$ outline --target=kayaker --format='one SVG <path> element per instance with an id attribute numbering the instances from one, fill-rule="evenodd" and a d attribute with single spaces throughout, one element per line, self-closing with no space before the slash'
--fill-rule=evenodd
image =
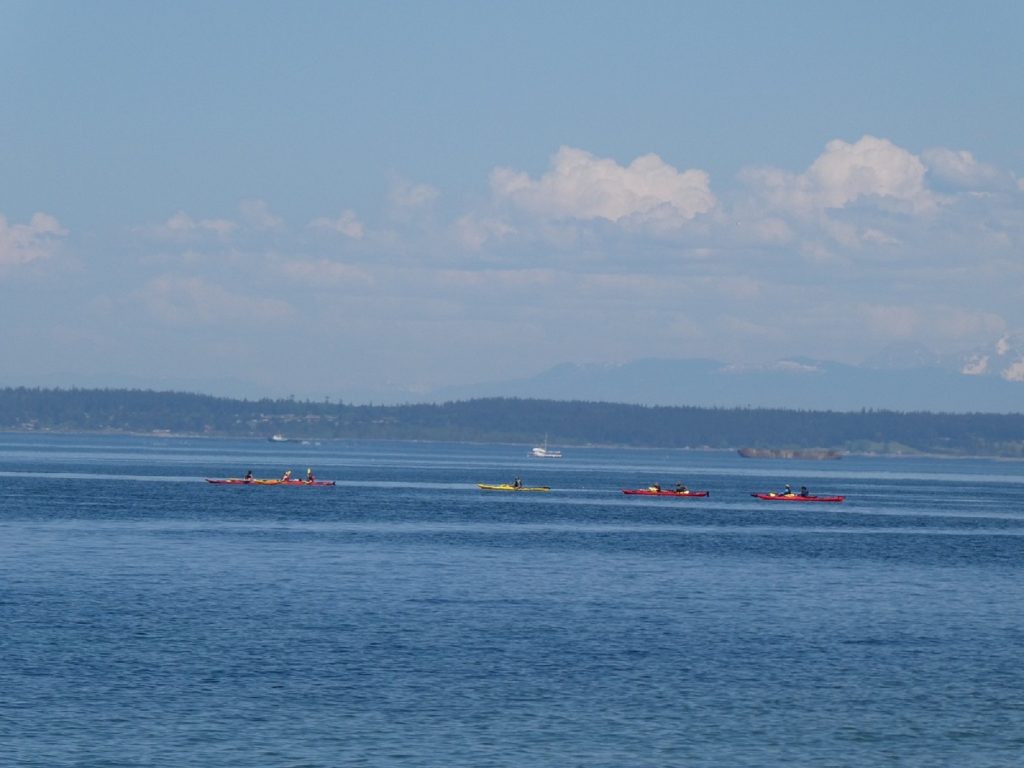
<path id="1" fill-rule="evenodd" d="M 655 482 L 650 485 L 649 484 L 648 490 L 652 491 L 653 492 L 660 492 L 661 488 L 660 483 Z"/>
<path id="2" fill-rule="evenodd" d="M 806 486 L 801 486 L 799 493 L 800 497 L 805 497 L 809 496 L 809 492 Z"/>
<path id="3" fill-rule="evenodd" d="M 781 495 L 787 496 L 791 496 L 794 495 L 790 485 L 786 484 L 783 492 Z"/>
<path id="4" fill-rule="evenodd" d="M 684 493 L 688 492 L 688 488 L 684 484 L 680 483 L 676 483 L 674 488 L 675 492 L 680 493 Z"/>
<path id="5" fill-rule="evenodd" d="M 290 481 L 292 472 L 290 469 L 285 471 L 281 479 L 282 482 L 286 482 Z"/>
<path id="6" fill-rule="evenodd" d="M 522 488 L 523 484 L 521 478 L 518 476 L 516 476 L 512 484 L 513 488 Z"/>
<path id="7" fill-rule="evenodd" d="M 311 468 L 307 468 L 306 478 L 306 482 L 311 483 L 315 482 L 315 478 Z"/>
<path id="8" fill-rule="evenodd" d="M 253 473 L 251 469 L 247 471 L 245 475 L 244 478 L 247 481 L 251 481 L 253 478 Z"/>

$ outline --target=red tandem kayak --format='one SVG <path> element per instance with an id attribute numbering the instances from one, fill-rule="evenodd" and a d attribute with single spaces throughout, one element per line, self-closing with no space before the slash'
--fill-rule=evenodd
<path id="1" fill-rule="evenodd" d="M 299 486 L 312 486 L 319 487 L 334 486 L 336 481 L 309 481 L 298 479 L 289 480 L 273 479 L 255 479 L 247 480 L 243 478 L 232 478 L 216 479 L 206 478 L 206 482 L 214 484 L 239 485 L 276 485 Z"/>
<path id="2" fill-rule="evenodd" d="M 627 495 L 662 496 L 685 497 L 705 497 L 709 496 L 709 491 L 685 491 L 663 490 L 656 491 L 648 489 L 623 489 L 623 493 Z"/>
<path id="3" fill-rule="evenodd" d="M 844 501 L 845 496 L 822 496 L 808 495 L 804 496 L 796 494 L 758 493 L 751 493 L 751 496 L 762 500 L 775 501 L 821 502 L 832 502 L 836 503 Z"/>

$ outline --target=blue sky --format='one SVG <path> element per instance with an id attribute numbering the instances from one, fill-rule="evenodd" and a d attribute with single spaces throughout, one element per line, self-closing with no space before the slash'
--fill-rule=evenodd
<path id="1" fill-rule="evenodd" d="M 621 362 L 644 357 L 707 357 L 752 365 L 799 355 L 858 364 L 895 345 L 921 344 L 942 355 L 989 347 L 1024 330 L 1024 63 L 1019 40 L 1024 7 L 1014 2 L 951 3 L 683 2 L 96 3 L 0 1 L 0 359 L 0 384 L 182 387 L 219 393 L 353 399 L 535 374 L 561 362 Z"/>

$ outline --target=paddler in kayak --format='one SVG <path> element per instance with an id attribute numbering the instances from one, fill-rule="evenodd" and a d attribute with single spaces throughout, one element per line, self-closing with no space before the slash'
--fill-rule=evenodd
<path id="1" fill-rule="evenodd" d="M 779 495 L 786 496 L 793 496 L 795 495 L 792 490 L 790 485 L 786 484 L 783 492 Z"/>
<path id="2" fill-rule="evenodd" d="M 656 493 L 661 491 L 660 483 L 655 482 L 648 485 L 648 490 Z"/>
<path id="3" fill-rule="evenodd" d="M 680 483 L 676 483 L 674 487 L 674 491 L 678 493 L 684 493 L 688 492 L 688 488 L 684 484 Z"/>
<path id="4" fill-rule="evenodd" d="M 253 473 L 251 469 L 247 471 L 245 475 L 243 479 L 247 482 L 251 482 L 253 479 Z"/>
<path id="5" fill-rule="evenodd" d="M 311 483 L 315 482 L 315 478 L 313 472 L 311 468 L 307 468 L 306 477 L 306 482 Z"/>
<path id="6" fill-rule="evenodd" d="M 290 469 L 285 471 L 281 479 L 281 482 L 287 482 L 291 480 L 292 471 Z"/>
<path id="7" fill-rule="evenodd" d="M 799 493 L 800 497 L 807 497 L 810 495 L 807 487 L 805 486 L 801 486 Z"/>
<path id="8" fill-rule="evenodd" d="M 517 475 L 512 482 L 512 488 L 519 489 L 523 487 L 522 479 Z"/>

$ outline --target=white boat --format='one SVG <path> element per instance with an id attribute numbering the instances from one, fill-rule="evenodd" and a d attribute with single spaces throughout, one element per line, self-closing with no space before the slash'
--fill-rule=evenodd
<path id="1" fill-rule="evenodd" d="M 281 434 L 275 434 L 268 439 L 272 442 L 289 442 L 288 438 Z"/>
<path id="2" fill-rule="evenodd" d="M 542 446 L 534 447 L 531 451 L 531 456 L 541 458 L 562 458 L 561 451 L 548 449 L 547 436 Z"/>

